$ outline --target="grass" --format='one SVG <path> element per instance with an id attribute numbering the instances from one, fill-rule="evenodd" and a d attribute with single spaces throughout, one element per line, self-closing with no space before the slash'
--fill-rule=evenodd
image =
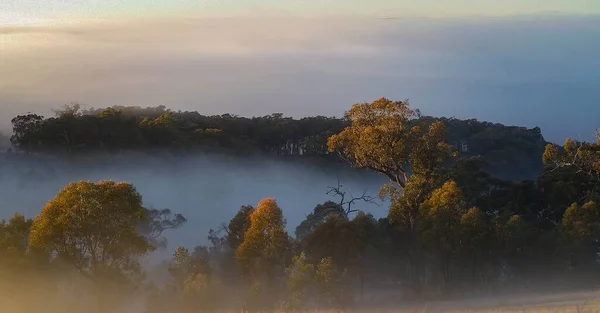
<path id="1" fill-rule="evenodd" d="M 551 294 L 526 294 L 507 296 L 500 296 L 484 298 L 475 298 L 459 301 L 434 301 L 434 302 L 400 306 L 391 306 L 384 308 L 379 308 L 366 306 L 362 309 L 350 311 L 353 313 L 439 313 L 443 312 L 454 313 L 565 313 L 600 313 L 600 291 L 592 291 L 590 292 L 579 292 Z M 341 313 L 333 311 L 315 311 L 314 313 Z"/>
<path id="2" fill-rule="evenodd" d="M 393 310 L 379 310 L 375 309 L 371 310 L 366 309 L 358 311 L 350 311 L 353 313 L 438 313 L 442 312 L 453 313 L 600 313 L 600 304 L 589 305 L 585 305 L 562 306 L 552 307 L 554 306 L 540 307 L 526 307 L 483 310 L 454 310 L 434 309 L 434 310 L 425 308 L 421 309 Z M 306 311 L 305 313 L 346 313 L 343 311 Z M 286 312 L 277 312 L 280 313 L 288 313 Z"/>

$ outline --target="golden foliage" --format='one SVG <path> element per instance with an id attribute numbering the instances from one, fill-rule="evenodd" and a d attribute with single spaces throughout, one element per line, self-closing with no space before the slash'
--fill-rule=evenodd
<path id="1" fill-rule="evenodd" d="M 444 124 L 438 121 L 428 126 L 419 123 L 420 111 L 411 109 L 407 100 L 403 101 L 392 101 L 385 98 L 381 98 L 369 103 L 361 103 L 353 105 L 347 113 L 347 118 L 351 120 L 352 124 L 339 133 L 330 137 L 328 141 L 328 151 L 333 152 L 338 152 L 353 166 L 369 169 L 383 174 L 400 187 L 404 189 L 409 177 L 408 167 L 414 173 L 429 174 L 439 168 L 454 152 L 453 146 L 444 143 Z"/>
<path id="2" fill-rule="evenodd" d="M 441 187 L 433 191 L 430 197 L 421 205 L 420 214 L 420 227 L 424 237 L 429 245 L 444 250 L 449 251 L 453 249 L 458 245 L 460 238 L 461 217 L 467 212 L 467 206 L 461 191 L 454 180 L 450 180 Z"/>
<path id="3" fill-rule="evenodd" d="M 564 233 L 574 238 L 587 238 L 592 239 L 600 235 L 600 209 L 595 202 L 590 201 L 581 206 L 576 203 L 572 204 L 565 212 L 561 224 Z"/>
<path id="4" fill-rule="evenodd" d="M 543 155 L 543 161 L 546 166 L 552 170 L 559 168 L 573 168 L 579 173 L 583 173 L 588 175 L 595 181 L 600 181 L 600 135 L 598 135 L 598 139 L 596 143 L 590 142 L 581 142 L 568 138 L 564 142 L 562 149 L 554 144 L 549 144 L 547 145 Z"/>
<path id="5" fill-rule="evenodd" d="M 274 198 L 266 198 L 261 200 L 256 208 L 250 215 L 250 226 L 244 235 L 244 240 L 239 246 L 236 251 L 236 257 L 245 269 L 253 272 L 256 274 L 268 274 L 274 266 L 282 263 L 288 246 L 288 235 L 285 229 L 285 222 L 282 211 Z"/>
<path id="6" fill-rule="evenodd" d="M 127 274 L 133 274 L 139 272 L 139 265 L 135 257 L 142 255 L 154 248 L 137 230 L 144 219 L 144 211 L 140 195 L 130 183 L 102 181 L 96 183 L 88 181 L 79 181 L 67 185 L 60 190 L 56 196 L 47 203 L 40 214 L 33 220 L 29 240 L 31 246 L 46 250 L 74 266 L 82 273 L 92 279 L 101 276 L 122 277 Z"/>

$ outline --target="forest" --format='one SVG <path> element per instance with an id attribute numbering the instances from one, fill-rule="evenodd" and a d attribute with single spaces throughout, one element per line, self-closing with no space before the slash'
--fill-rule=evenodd
<path id="1" fill-rule="evenodd" d="M 175 210 L 147 208 L 135 186 L 128 182 L 100 181 L 76 181 L 66 185 L 31 219 L 18 212 L 0 224 L 0 294 L 8 295 L 20 288 L 37 293 L 39 301 L 17 301 L 21 312 L 37 312 L 51 305 L 46 300 L 63 291 L 71 302 L 85 298 L 74 294 L 84 293 L 94 301 L 85 303 L 86 312 L 115 312 L 135 301 L 145 312 L 294 311 L 321 309 L 344 310 L 376 305 L 394 305 L 403 302 L 526 291 L 580 290 L 597 287 L 600 276 L 598 250 L 600 243 L 600 133 L 596 143 L 567 139 L 562 146 L 544 141 L 540 128 L 530 129 L 470 120 L 424 116 L 407 102 L 381 98 L 372 102 L 354 104 L 342 118 L 314 117 L 295 119 L 278 114 L 248 119 L 232 115 L 204 116 L 196 112 L 175 112 L 162 108 L 117 107 L 83 110 L 77 105 L 68 105 L 49 118 L 34 114 L 14 117 L 10 155 L 43 154 L 74 155 L 122 152 L 126 150 L 152 151 L 168 150 L 178 154 L 204 152 L 308 159 L 336 163 L 381 175 L 387 182 L 380 187 L 379 198 L 390 203 L 386 217 L 379 218 L 357 209 L 359 203 L 379 200 L 367 194 L 349 195 L 339 183 L 327 190 L 336 200 L 317 204 L 291 234 L 279 203 L 265 190 L 265 198 L 253 205 L 241 203 L 238 213 L 203 236 L 211 243 L 192 247 L 178 246 L 164 267 L 149 269 L 143 265 L 145 256 L 168 245 L 178 245 L 165 239 L 170 230 L 188 226 L 186 217 Z"/>

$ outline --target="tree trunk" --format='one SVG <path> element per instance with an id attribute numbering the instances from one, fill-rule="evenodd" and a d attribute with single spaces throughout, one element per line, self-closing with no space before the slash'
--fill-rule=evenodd
<path id="1" fill-rule="evenodd" d="M 411 248 L 411 252 L 409 254 L 410 274 L 411 286 L 413 290 L 415 297 L 420 297 L 422 294 L 422 287 L 424 276 L 424 266 L 422 251 L 417 241 L 414 241 Z"/>
<path id="2" fill-rule="evenodd" d="M 477 276 L 477 261 L 478 263 L 477 257 L 477 253 L 475 252 L 473 253 L 472 266 L 472 278 L 473 282 L 477 282 L 478 281 Z"/>

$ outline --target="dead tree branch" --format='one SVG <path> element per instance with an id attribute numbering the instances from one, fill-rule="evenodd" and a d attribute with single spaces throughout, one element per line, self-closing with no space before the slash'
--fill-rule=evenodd
<path id="1" fill-rule="evenodd" d="M 375 200 L 378 199 L 367 194 L 367 190 L 364 190 L 362 194 L 357 197 L 353 196 L 350 190 L 344 190 L 339 178 L 338 176 L 337 181 L 337 186 L 328 186 L 326 195 L 332 195 L 340 197 L 339 205 L 344 209 L 344 214 L 348 217 L 352 213 L 358 212 L 358 209 L 353 209 L 353 205 L 360 201 L 373 204 L 380 206 L 380 204 Z"/>

